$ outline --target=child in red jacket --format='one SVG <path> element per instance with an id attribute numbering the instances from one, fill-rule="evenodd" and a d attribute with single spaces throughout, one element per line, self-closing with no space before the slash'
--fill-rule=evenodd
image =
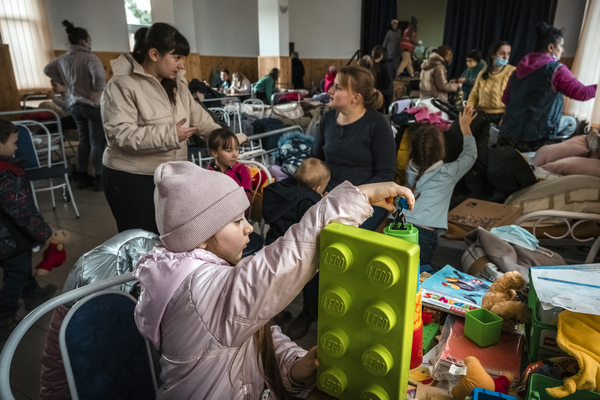
<path id="1" fill-rule="evenodd" d="M 217 129 L 212 131 L 208 139 L 208 147 L 211 154 L 214 158 L 207 167 L 208 170 L 212 170 L 224 173 L 232 178 L 237 182 L 239 186 L 243 187 L 250 203 L 252 204 L 252 180 L 249 168 L 245 165 L 237 161 L 239 156 L 239 142 L 237 136 L 233 133 L 225 129 Z"/>
<path id="2" fill-rule="evenodd" d="M 32 195 L 29 181 L 14 156 L 17 147 L 18 133 L 16 127 L 11 122 L 0 119 L 0 265 L 3 269 L 3 285 L 0 291 L 0 340 L 5 340 L 20 321 L 16 315 L 19 308 L 19 298 L 23 296 L 27 310 L 32 310 L 53 296 L 57 288 L 51 284 L 41 288 L 38 283 L 32 275 L 32 248 L 44 245 L 52 235 L 52 231 L 37 209 Z"/>

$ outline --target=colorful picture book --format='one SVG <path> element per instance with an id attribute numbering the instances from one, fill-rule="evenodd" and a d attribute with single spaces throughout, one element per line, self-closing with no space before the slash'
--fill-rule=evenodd
<path id="1" fill-rule="evenodd" d="M 488 291 L 491 285 L 489 281 L 477 278 L 457 270 L 450 265 L 446 265 L 445 267 L 424 281 L 422 285 L 423 295 L 422 301 L 425 306 L 444 311 L 457 315 L 464 316 L 467 311 L 480 308 L 482 303 L 482 298 Z"/>

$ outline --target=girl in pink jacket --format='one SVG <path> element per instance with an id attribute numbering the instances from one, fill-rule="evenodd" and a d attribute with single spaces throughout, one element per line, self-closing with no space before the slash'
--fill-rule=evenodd
<path id="1" fill-rule="evenodd" d="M 333 221 L 358 226 L 373 213 L 370 203 L 392 209 L 392 205 L 386 199 L 397 196 L 406 196 L 412 208 L 414 201 L 411 191 L 394 183 L 378 183 L 356 187 L 345 181 L 309 210 L 299 224 L 292 226 L 285 235 L 253 256 L 240 259 L 252 228 L 242 213 L 250 205 L 243 189 L 232 180 L 219 173 L 203 169 L 190 162 L 170 162 L 159 166 L 154 174 L 156 219 L 163 247 L 158 247 L 138 261 L 134 274 L 141 282 L 142 290 L 135 313 L 135 319 L 140 332 L 162 352 L 159 399 L 258 399 L 261 394 L 267 399 L 283 399 L 311 388 L 315 381 L 317 368 L 316 347 L 307 352 L 283 335 L 279 327 L 271 325 L 271 320 L 291 302 L 317 271 L 317 239 L 321 228 Z"/>

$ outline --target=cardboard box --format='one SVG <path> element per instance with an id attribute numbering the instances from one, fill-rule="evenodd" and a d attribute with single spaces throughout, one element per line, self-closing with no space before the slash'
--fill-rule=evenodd
<path id="1" fill-rule="evenodd" d="M 520 209 L 515 206 L 509 206 L 501 204 L 474 199 L 468 199 L 450 211 L 448 215 L 448 221 L 453 223 L 469 231 L 479 227 L 489 230 L 495 227 L 512 224 L 521 214 Z"/>

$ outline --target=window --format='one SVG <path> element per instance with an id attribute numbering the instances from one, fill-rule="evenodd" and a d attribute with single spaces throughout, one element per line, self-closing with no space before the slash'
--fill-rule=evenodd
<path id="1" fill-rule="evenodd" d="M 134 34 L 139 28 L 152 25 L 151 10 L 151 4 L 150 0 L 124 0 L 129 34 L 130 50 L 133 50 L 134 42 Z"/>
<path id="2" fill-rule="evenodd" d="M 0 5 L 0 28 L 3 42 L 9 44 L 10 53 L 18 89 L 22 90 L 40 88 L 50 88 L 50 79 L 43 74 L 43 68 L 55 57 L 48 27 L 44 0 L 1 0 Z"/>

